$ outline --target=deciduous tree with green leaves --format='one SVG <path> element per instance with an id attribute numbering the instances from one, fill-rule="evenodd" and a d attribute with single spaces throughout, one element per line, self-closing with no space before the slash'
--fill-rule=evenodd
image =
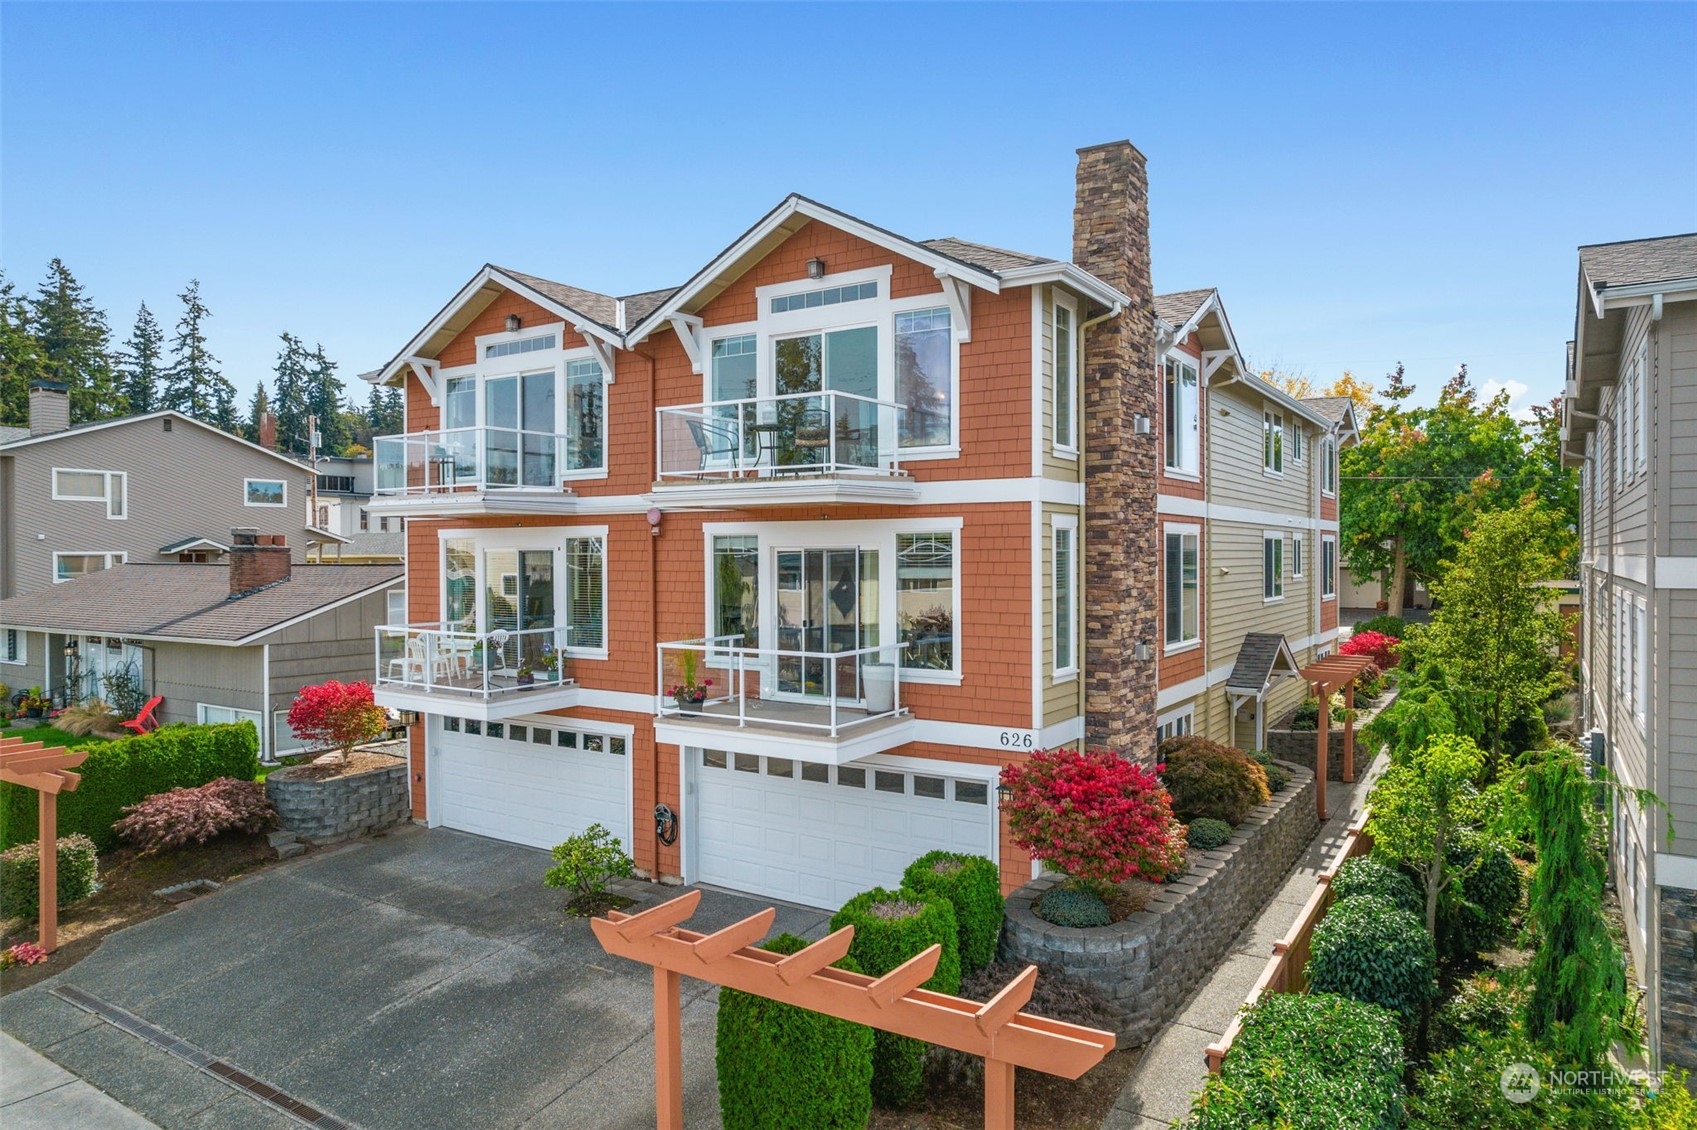
<path id="1" fill-rule="evenodd" d="M 1434 737 L 1392 763 L 1370 794 L 1371 813 L 1367 830 L 1373 838 L 1374 850 L 1407 865 L 1419 876 L 1425 893 L 1425 925 L 1435 938 L 1439 898 L 1445 883 L 1446 849 L 1457 831 L 1474 816 L 1472 804 L 1477 795 L 1471 783 L 1482 766 L 1483 754 L 1470 738 L 1453 734 Z"/>

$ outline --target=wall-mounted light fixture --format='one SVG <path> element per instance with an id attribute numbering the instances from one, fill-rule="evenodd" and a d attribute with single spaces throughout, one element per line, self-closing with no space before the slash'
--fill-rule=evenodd
<path id="1" fill-rule="evenodd" d="M 1006 783 L 999 783 L 996 788 L 996 793 L 998 802 L 1004 804 L 1012 798 L 1013 793 L 1011 788 Z"/>
<path id="2" fill-rule="evenodd" d="M 1152 429 L 1150 416 L 1139 413 L 1134 415 L 1134 431 L 1137 436 L 1145 436 L 1151 434 Z"/>
<path id="3" fill-rule="evenodd" d="M 662 511 L 658 508 L 651 508 L 645 513 L 651 529 L 651 535 L 657 537 L 660 533 L 660 526 L 662 518 Z"/>
<path id="4" fill-rule="evenodd" d="M 1151 644 L 1146 641 L 1140 641 L 1134 645 L 1134 658 L 1138 661 L 1148 661 L 1153 658 L 1153 649 Z"/>
<path id="5" fill-rule="evenodd" d="M 806 264 L 808 279 L 818 280 L 824 278 L 826 273 L 826 263 L 822 258 L 814 257 L 809 259 Z"/>
<path id="6" fill-rule="evenodd" d="M 78 641 L 74 639 L 70 639 L 63 645 L 63 655 L 67 658 L 72 658 L 76 657 L 79 651 L 79 646 Z"/>
<path id="7" fill-rule="evenodd" d="M 505 327 L 507 332 L 516 332 L 522 327 L 522 321 L 520 316 L 516 313 L 507 315 L 505 321 Z"/>

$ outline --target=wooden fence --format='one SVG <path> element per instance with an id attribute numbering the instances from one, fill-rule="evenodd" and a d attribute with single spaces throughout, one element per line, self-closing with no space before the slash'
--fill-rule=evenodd
<path id="1" fill-rule="evenodd" d="M 1342 847 L 1317 877 L 1315 889 L 1306 901 L 1298 918 L 1283 939 L 1274 944 L 1272 955 L 1246 998 L 1245 1007 L 1253 1006 L 1262 994 L 1268 992 L 1303 992 L 1307 990 L 1306 968 L 1309 958 L 1313 931 L 1334 901 L 1331 882 L 1341 867 L 1348 859 L 1369 853 L 1373 841 L 1365 829 L 1369 813 L 1365 810 L 1346 831 Z M 1205 1050 L 1209 1073 L 1217 1073 L 1241 1026 L 1240 1018 L 1234 1018 L 1219 1041 Z"/>

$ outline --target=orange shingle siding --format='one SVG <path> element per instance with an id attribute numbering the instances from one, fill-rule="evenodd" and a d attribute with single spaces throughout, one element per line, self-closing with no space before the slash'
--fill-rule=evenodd
<path id="1" fill-rule="evenodd" d="M 1334 597 L 1333 599 L 1321 601 L 1320 618 L 1320 630 L 1323 632 L 1338 628 L 1338 599 Z M 1341 567 L 1338 572 L 1341 574 Z"/>

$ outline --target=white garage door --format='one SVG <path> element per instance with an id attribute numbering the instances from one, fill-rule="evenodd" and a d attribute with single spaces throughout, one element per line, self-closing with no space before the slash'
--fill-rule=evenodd
<path id="1" fill-rule="evenodd" d="M 834 910 L 856 894 L 877 885 L 895 889 L 909 863 L 934 848 L 991 856 L 989 786 L 983 781 L 865 766 L 832 766 L 751 755 L 698 750 L 690 753 L 695 781 L 695 875 L 700 881 Z"/>
<path id="2" fill-rule="evenodd" d="M 445 717 L 437 725 L 430 786 L 437 820 L 444 826 L 539 848 L 550 848 L 598 821 L 619 837 L 628 854 L 631 846 L 627 743 L 626 738 L 522 721 L 481 723 Z"/>

